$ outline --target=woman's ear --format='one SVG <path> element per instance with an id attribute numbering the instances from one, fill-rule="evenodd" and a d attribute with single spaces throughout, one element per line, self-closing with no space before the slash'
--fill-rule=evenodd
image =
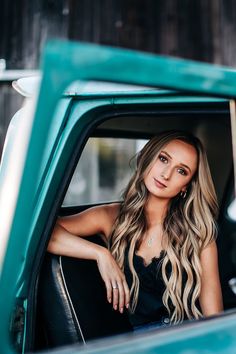
<path id="1" fill-rule="evenodd" d="M 185 185 L 181 190 L 181 193 L 187 193 L 189 185 Z"/>

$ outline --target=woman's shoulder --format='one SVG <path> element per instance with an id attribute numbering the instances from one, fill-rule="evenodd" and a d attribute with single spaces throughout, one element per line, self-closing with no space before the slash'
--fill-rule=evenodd
<path id="1" fill-rule="evenodd" d="M 109 237 L 110 234 L 114 224 L 118 216 L 120 207 L 120 203 L 113 203 L 109 204 L 106 204 L 97 206 L 93 208 L 96 215 L 96 217 L 100 218 L 100 223 L 102 220 L 103 224 L 103 230 L 106 236 Z"/>
<path id="2" fill-rule="evenodd" d="M 120 207 L 120 203 L 113 203 L 109 204 L 106 204 L 102 206 L 104 212 L 109 220 L 113 223 L 114 223 L 119 213 Z"/>

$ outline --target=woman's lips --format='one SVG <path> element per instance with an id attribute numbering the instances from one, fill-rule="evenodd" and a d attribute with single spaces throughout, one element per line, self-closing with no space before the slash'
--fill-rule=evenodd
<path id="1" fill-rule="evenodd" d="M 163 189 L 167 187 L 167 186 L 155 178 L 154 179 L 155 183 L 157 187 Z"/>

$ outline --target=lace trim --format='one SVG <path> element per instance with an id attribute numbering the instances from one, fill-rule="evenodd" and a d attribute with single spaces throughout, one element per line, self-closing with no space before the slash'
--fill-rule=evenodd
<path id="1" fill-rule="evenodd" d="M 140 254 L 139 256 L 136 252 L 134 255 L 141 260 L 144 267 L 147 268 L 155 262 L 155 263 L 161 259 L 161 257 L 162 259 L 165 253 L 165 250 L 161 250 L 160 254 L 158 255 L 160 256 L 154 256 L 148 264 L 145 259 Z"/>

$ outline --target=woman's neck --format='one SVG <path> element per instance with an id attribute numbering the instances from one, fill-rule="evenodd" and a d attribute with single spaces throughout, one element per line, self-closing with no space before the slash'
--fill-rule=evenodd
<path id="1" fill-rule="evenodd" d="M 152 226 L 157 225 L 163 222 L 166 215 L 169 202 L 169 200 L 165 199 L 160 199 L 155 197 L 151 195 L 149 197 L 145 207 L 145 211 L 147 219 L 149 226 Z"/>

